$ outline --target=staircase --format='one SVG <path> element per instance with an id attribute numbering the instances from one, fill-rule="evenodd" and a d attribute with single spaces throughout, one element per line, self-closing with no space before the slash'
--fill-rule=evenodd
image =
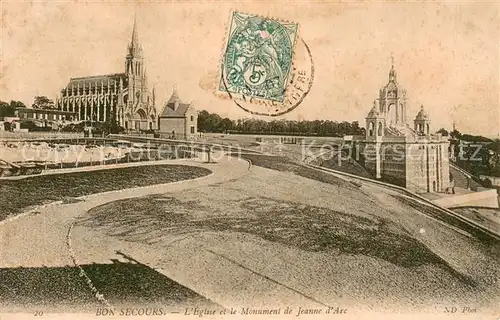
<path id="1" fill-rule="evenodd" d="M 473 190 L 477 190 L 478 187 L 482 187 L 483 186 L 479 183 L 473 180 L 473 175 L 464 170 L 456 165 L 450 162 L 449 165 L 451 175 L 452 174 L 453 178 L 455 181 L 455 186 L 461 188 Z"/>

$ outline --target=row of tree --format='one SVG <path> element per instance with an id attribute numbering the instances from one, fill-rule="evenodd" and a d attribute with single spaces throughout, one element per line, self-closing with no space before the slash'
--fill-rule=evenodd
<path id="1" fill-rule="evenodd" d="M 457 130 L 456 129 L 450 132 L 443 128 L 440 128 L 436 133 L 440 134 L 443 136 L 449 136 L 454 139 L 461 140 L 469 142 L 483 142 L 488 143 L 493 142 L 493 140 L 485 137 L 483 136 L 477 135 L 463 134 L 461 133 Z"/>
<path id="2" fill-rule="evenodd" d="M 2 101 L 0 101 L 0 118 L 9 117 L 11 117 L 15 116 L 15 111 L 19 108 L 27 107 L 21 102 L 19 101 L 12 101 L 9 103 Z"/>
<path id="3" fill-rule="evenodd" d="M 0 100 L 0 118 L 11 117 L 15 116 L 15 111 L 20 108 L 26 108 L 26 106 L 23 102 L 17 101 L 10 101 L 10 103 L 6 102 Z M 50 99 L 45 96 L 36 96 L 33 103 L 31 107 L 35 109 L 55 109 L 56 107 L 53 100 Z"/>
<path id="4" fill-rule="evenodd" d="M 222 118 L 220 115 L 203 110 L 198 115 L 198 130 L 202 132 L 233 133 L 248 133 L 271 134 L 294 135 L 340 136 L 349 135 L 365 135 L 365 129 L 360 127 L 358 121 L 350 122 L 341 122 L 326 120 L 303 121 L 285 120 L 278 120 L 268 121 L 256 119 L 244 119 L 232 120 L 228 118 Z"/>
<path id="5" fill-rule="evenodd" d="M 451 155 L 454 159 L 455 164 L 476 176 L 483 175 L 496 176 L 500 176 L 500 140 L 498 139 L 493 140 L 482 136 L 466 134 L 462 134 L 458 130 L 454 130 L 448 135 L 453 138 L 450 142 Z M 443 134 L 440 130 L 437 132 Z"/>

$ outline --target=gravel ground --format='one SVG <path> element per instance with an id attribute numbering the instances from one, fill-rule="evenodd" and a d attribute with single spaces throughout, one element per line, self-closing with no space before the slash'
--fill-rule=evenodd
<path id="1" fill-rule="evenodd" d="M 385 194 L 381 191 L 355 185 L 336 177 L 317 173 L 285 159 L 258 155 L 245 155 L 256 165 L 245 179 L 203 187 L 179 193 L 165 194 L 109 203 L 93 209 L 78 222 L 80 227 L 88 228 L 125 241 L 151 245 L 154 251 L 171 246 L 175 242 L 197 235 L 205 239 L 201 246 L 226 251 L 225 256 L 288 286 L 326 302 L 339 303 L 349 301 L 361 307 L 369 305 L 377 309 L 430 310 L 434 312 L 448 303 L 464 303 L 489 309 L 499 296 L 496 286 L 499 263 L 495 250 L 419 213 L 418 209 Z M 250 284 L 232 289 L 242 295 L 254 285 Z M 210 277 L 211 270 L 208 265 L 200 274 Z"/>

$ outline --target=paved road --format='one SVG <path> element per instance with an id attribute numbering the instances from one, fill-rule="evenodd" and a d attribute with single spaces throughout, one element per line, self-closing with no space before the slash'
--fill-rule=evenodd
<path id="1" fill-rule="evenodd" d="M 68 204 L 55 203 L 38 208 L 36 214 L 26 214 L 0 223 L 0 298 L 1 311 L 19 311 L 28 309 L 34 311 L 41 307 L 59 311 L 58 304 L 64 305 L 70 310 L 76 306 L 80 311 L 83 304 L 88 304 L 87 309 L 93 310 L 98 303 L 95 297 L 100 292 L 92 292 L 93 283 L 87 283 L 86 278 L 75 266 L 74 262 L 93 274 L 113 273 L 111 269 L 119 270 L 125 262 L 130 270 L 130 260 L 116 254 L 113 246 L 96 248 L 95 252 L 78 252 L 71 254 L 71 237 L 68 233 L 75 219 L 90 209 L 111 201 L 168 192 L 176 192 L 205 185 L 218 183 L 242 177 L 248 172 L 249 163 L 244 160 L 214 155 L 218 163 L 204 163 L 203 159 L 182 161 L 183 164 L 204 167 L 214 171 L 211 175 L 191 180 L 91 195 L 78 198 L 80 202 Z M 196 296 L 193 292 L 171 281 L 188 300 Z M 145 266 L 141 266 L 141 271 L 127 272 L 131 274 L 155 274 L 152 278 L 160 276 Z M 139 295 L 137 288 L 129 288 L 128 293 L 135 297 Z M 142 282 L 127 278 L 134 285 L 139 286 Z M 143 288 L 141 294 L 152 292 Z M 171 163 L 180 164 L 177 159 Z M 102 242 L 95 241 L 101 247 Z M 117 289 L 116 296 L 121 293 Z M 118 295 L 116 299 L 124 299 Z M 116 265 L 110 269 L 110 264 Z M 204 299 L 199 297 L 198 302 Z M 97 239 L 89 239 L 93 242 Z"/>

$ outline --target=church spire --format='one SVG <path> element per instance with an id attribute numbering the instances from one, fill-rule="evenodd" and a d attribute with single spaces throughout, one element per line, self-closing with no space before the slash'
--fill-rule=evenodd
<path id="1" fill-rule="evenodd" d="M 142 48 L 139 42 L 138 32 L 136 14 L 134 17 L 134 21 L 132 33 L 131 41 L 128 47 L 128 55 L 132 57 L 136 57 L 138 58 L 142 57 Z"/>
<path id="2" fill-rule="evenodd" d="M 132 34 L 131 45 L 133 47 L 138 47 L 139 44 L 138 39 L 137 24 L 136 13 L 134 16 L 134 21 Z"/>
<path id="3" fill-rule="evenodd" d="M 391 54 L 391 68 L 389 74 L 389 81 L 392 82 L 396 82 L 396 72 L 394 66 L 394 57 L 392 53 Z"/>

